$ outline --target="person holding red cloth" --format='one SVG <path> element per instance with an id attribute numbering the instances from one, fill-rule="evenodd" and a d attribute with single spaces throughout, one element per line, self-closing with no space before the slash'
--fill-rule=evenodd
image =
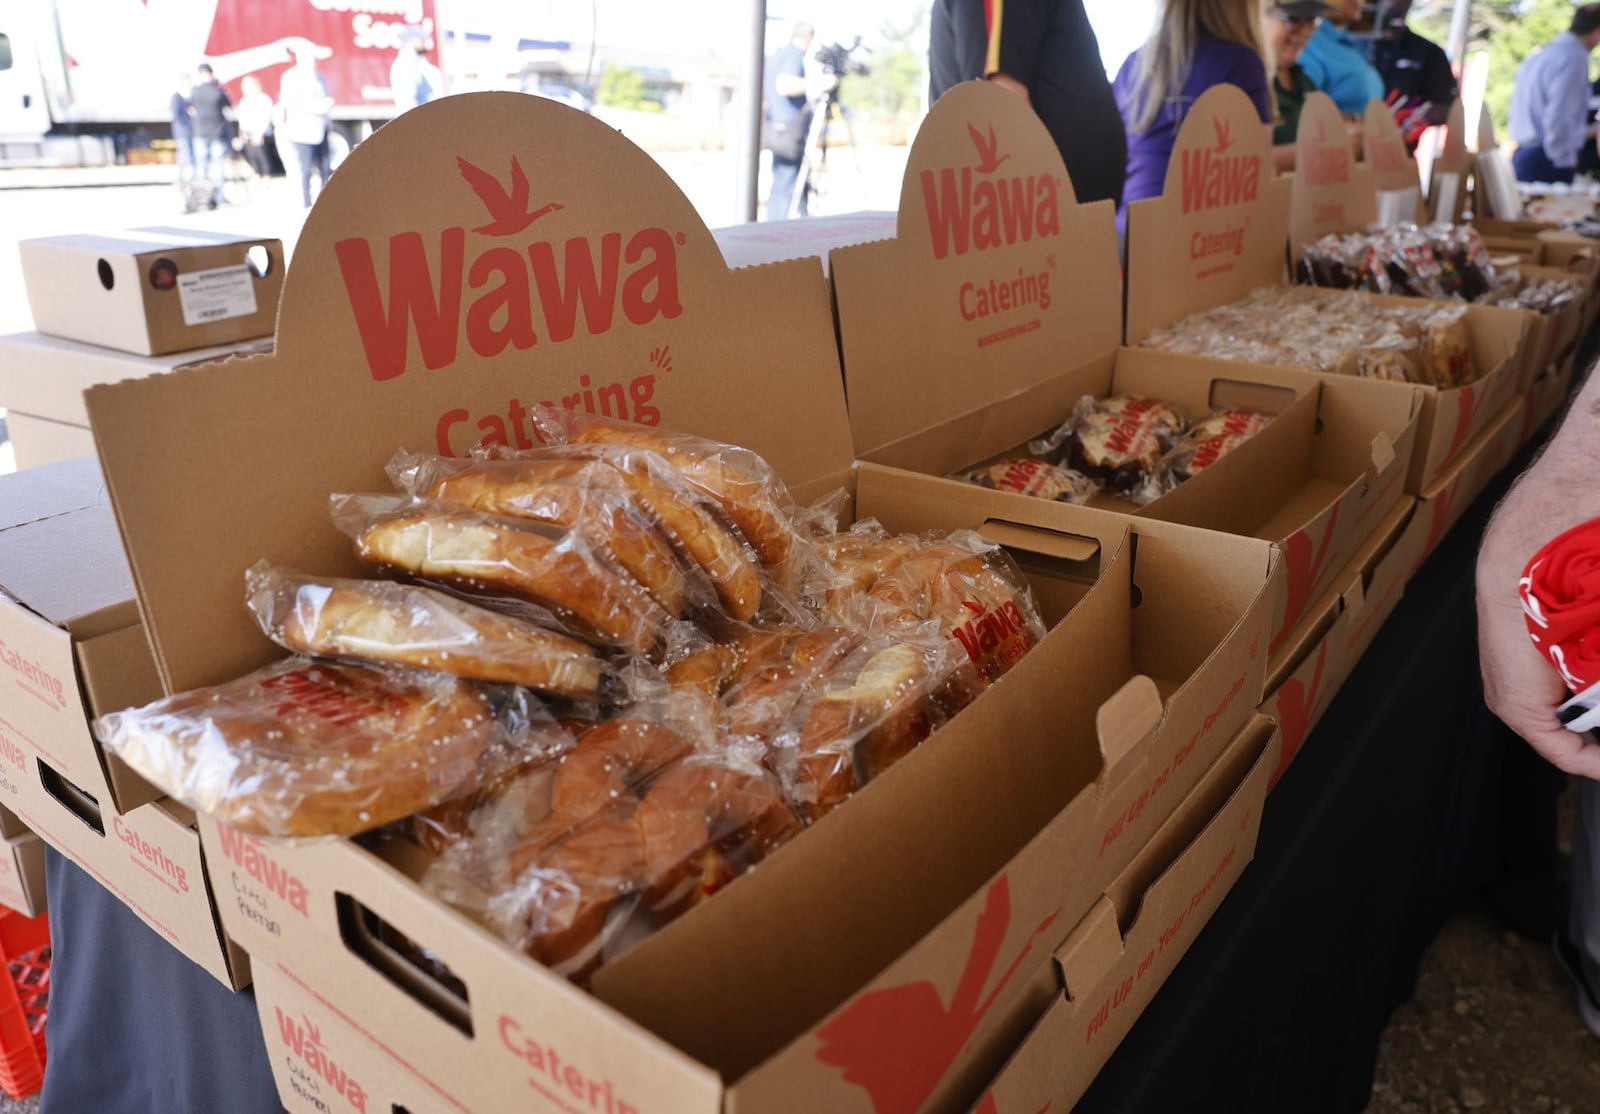
<path id="1" fill-rule="evenodd" d="M 1571 902 L 1566 930 L 1557 932 L 1556 953 L 1577 985 L 1578 1009 L 1588 1029 L 1600 1039 L 1600 745 L 1590 733 L 1600 716 L 1586 710 L 1600 704 L 1600 483 L 1595 482 L 1594 446 L 1600 433 L 1600 376 L 1590 375 L 1539 460 L 1520 477 L 1491 519 L 1479 553 L 1476 575 L 1480 657 L 1485 698 L 1491 711 L 1557 768 L 1580 779 L 1571 861 Z"/>

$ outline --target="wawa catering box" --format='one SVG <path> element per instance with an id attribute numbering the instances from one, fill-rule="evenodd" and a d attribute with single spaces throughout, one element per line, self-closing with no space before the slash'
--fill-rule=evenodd
<path id="1" fill-rule="evenodd" d="M 1431 163 L 1426 190 L 1429 222 L 1461 223 L 1465 216 L 1473 186 L 1474 157 L 1467 143 L 1464 105 L 1458 97 L 1453 103 L 1445 126 L 1444 146 Z"/>
<path id="2" fill-rule="evenodd" d="M 1306 618 L 1269 662 L 1268 695 L 1260 710 L 1277 721 L 1282 735 L 1281 751 L 1270 782 L 1276 785 L 1371 642 L 1400 601 L 1406 581 L 1417 564 L 1422 538 L 1410 529 L 1417 501 L 1408 495 L 1392 508 L 1386 519 L 1335 578 L 1332 587 L 1307 610 Z"/>
<path id="3" fill-rule="evenodd" d="M 34 917 L 46 910 L 45 845 L 14 813 L 0 807 L 0 874 L 0 905 Z"/>
<path id="4" fill-rule="evenodd" d="M 0 336 L 0 405 L 7 409 L 6 423 L 19 469 L 95 453 L 82 391 L 93 385 L 169 371 L 177 367 L 225 358 L 237 352 L 270 349 L 270 341 L 251 341 L 156 356 L 139 356 L 106 347 L 67 340 L 35 332 Z"/>
<path id="5" fill-rule="evenodd" d="M 1408 150 L 1392 113 L 1384 101 L 1370 100 L 1362 118 L 1362 141 L 1363 155 L 1372 172 L 1375 189 L 1375 215 L 1377 223 L 1386 228 L 1404 224 L 1423 224 L 1428 216 L 1417 160 Z"/>
<path id="6" fill-rule="evenodd" d="M 1097 496 L 1091 506 L 1280 542 L 1286 554 L 1287 592 L 1273 618 L 1272 643 L 1295 626 L 1301 611 L 1402 493 L 1422 403 L 1410 385 L 1321 378 L 1308 372 L 1121 348 L 1115 231 L 1110 203 L 1078 204 L 1056 148 L 1028 106 L 989 83 L 969 83 L 943 96 L 920 129 L 905 171 L 896 234 L 890 239 L 832 250 L 830 272 L 856 456 L 884 468 L 863 472 L 860 483 L 929 490 L 916 499 L 950 501 L 972 516 L 1005 519 L 1031 497 L 995 492 L 951 476 L 978 464 L 1028 455 L 1027 441 L 1061 425 L 1082 397 L 1130 393 L 1163 399 L 1198 417 L 1227 405 L 1276 414 L 1261 433 L 1177 489 L 1144 507 L 1110 495 Z M 1046 527 L 1071 521 L 1059 503 L 1042 502 Z"/>
<path id="7" fill-rule="evenodd" d="M 1431 555 L 1445 535 L 1489 482 L 1510 460 L 1522 443 L 1524 404 L 1520 398 L 1506 406 L 1460 455 L 1456 462 L 1434 487 L 1420 497 L 1410 530 L 1421 538 L 1416 546 L 1413 573 Z"/>
<path id="8" fill-rule="evenodd" d="M 1126 248 L 1126 338 L 1129 345 L 1141 344 L 1154 330 L 1208 308 L 1237 301 L 1257 288 L 1280 285 L 1285 278 L 1290 181 L 1271 178 L 1266 138 L 1247 96 L 1231 85 L 1214 87 L 1196 101 L 1179 132 L 1163 195 L 1128 205 Z M 1418 386 L 1424 402 L 1405 490 L 1414 494 L 1427 488 L 1470 439 L 1516 393 L 1524 355 L 1525 323 L 1521 313 L 1496 307 L 1467 306 L 1468 341 L 1480 376 L 1474 383 L 1450 391 Z M 1346 150 L 1341 129 L 1333 146 Z"/>
<path id="9" fill-rule="evenodd" d="M 1047 955 L 1053 928 L 1076 922 L 1180 803 L 1246 720 L 1264 678 L 1266 626 L 1282 578 L 1269 543 L 1083 509 L 1052 527 L 1023 521 L 1014 536 L 1053 630 L 1007 676 L 903 762 L 725 890 L 599 970 L 588 993 L 549 972 L 416 884 L 424 863 L 404 840 L 287 846 L 203 824 L 207 853 L 226 871 L 219 915 L 258 964 L 273 967 L 384 1049 L 389 1071 L 413 1077 L 439 1104 L 477 1111 L 543 1109 L 918 1108 L 939 1088 L 976 1091 L 1006 1052 L 999 1025 L 1022 1027 L 1051 997 L 1025 959 Z M 850 483 L 853 461 L 828 288 L 815 258 L 730 271 L 692 206 L 646 155 L 591 117 L 545 100 L 511 94 L 467 94 L 424 106 L 391 124 L 353 154 L 310 214 L 285 291 L 275 355 L 92 389 L 88 406 L 163 679 L 173 691 L 228 679 L 275 656 L 242 607 L 242 571 L 263 557 L 336 575 L 357 570 L 348 543 L 327 520 L 328 492 L 384 488 L 383 465 L 398 447 L 464 452 L 481 438 L 528 445 L 526 406 L 545 400 L 745 444 L 763 454 L 803 501 Z M 532 217 L 472 188 L 464 168 L 513 177 L 529 166 L 564 168 L 540 181 Z M 870 510 L 895 530 L 985 526 L 984 514 L 923 514 L 885 497 Z M 990 986 L 980 1004 L 948 1011 L 980 927 L 994 954 L 974 959 Z M 935 1050 L 900 1057 L 898 1042 L 917 1026 L 941 1034 Z M 389 946 L 386 925 L 438 961 L 425 971 Z M 1004 913 L 985 913 L 996 886 L 1009 897 Z M 416 188 L 385 189 L 401 166 Z"/>
<path id="10" fill-rule="evenodd" d="M 1197 808 L 1171 818 L 1053 953 L 1063 989 L 972 1107 L 975 1114 L 1036 1114 L 1048 1110 L 1068 1110 L 1077 1101 L 1189 949 L 1252 859 L 1258 838 L 1261 814 L 1279 745 L 1272 721 L 1257 715 L 1196 789 Z"/>
<path id="11" fill-rule="evenodd" d="M 25 286 L 36 328 L 43 333 L 148 356 L 201 348 L 268 336 L 272 333 L 285 267 L 281 241 L 184 228 L 143 228 L 107 235 L 79 234 L 20 241 L 18 247 Z"/>
<path id="12" fill-rule="evenodd" d="M 1577 346 L 1572 346 L 1555 364 L 1550 373 L 1536 380 L 1524 394 L 1524 418 L 1518 443 L 1525 443 L 1539 432 L 1564 406 L 1572 389 L 1577 357 Z"/>
<path id="13" fill-rule="evenodd" d="M 95 716 L 155 699 L 161 691 L 134 598 L 134 588 L 95 460 L 88 458 L 36 468 L 0 480 L 0 659 L 5 681 L 0 697 L 0 791 L 5 809 L 93 876 L 171 944 L 225 984 L 236 989 L 249 981 L 246 961 L 220 934 L 193 817 L 95 745 L 88 723 Z M 13 836 L 14 829 L 0 825 L 0 835 Z"/>

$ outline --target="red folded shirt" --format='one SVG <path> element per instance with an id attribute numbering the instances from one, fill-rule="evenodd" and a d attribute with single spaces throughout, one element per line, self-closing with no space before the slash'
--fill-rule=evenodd
<path id="1" fill-rule="evenodd" d="M 1595 520 L 1563 533 L 1548 543 L 1531 559 L 1518 585 L 1530 636 L 1541 653 L 1545 654 L 1574 693 L 1580 693 L 1600 682 L 1600 520 Z"/>

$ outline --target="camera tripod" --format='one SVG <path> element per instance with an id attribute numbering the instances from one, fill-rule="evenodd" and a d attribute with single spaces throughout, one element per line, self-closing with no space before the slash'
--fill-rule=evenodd
<path id="1" fill-rule="evenodd" d="M 789 220 L 799 217 L 802 203 L 808 192 L 815 197 L 825 197 L 827 192 L 828 170 L 828 137 L 833 128 L 842 124 L 858 175 L 860 171 L 859 155 L 850 116 L 838 94 L 837 86 L 819 97 L 815 103 L 802 156 L 801 166 L 786 216 Z"/>

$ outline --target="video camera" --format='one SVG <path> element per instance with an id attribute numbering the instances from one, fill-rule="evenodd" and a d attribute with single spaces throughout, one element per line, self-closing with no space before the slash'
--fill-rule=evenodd
<path id="1" fill-rule="evenodd" d="M 870 48 L 861 47 L 861 39 L 858 35 L 849 47 L 837 42 L 817 48 L 816 53 L 817 62 L 826 73 L 842 76 L 848 74 L 866 75 L 871 69 L 864 63 L 853 59 L 852 55 L 860 49 L 870 53 Z"/>

